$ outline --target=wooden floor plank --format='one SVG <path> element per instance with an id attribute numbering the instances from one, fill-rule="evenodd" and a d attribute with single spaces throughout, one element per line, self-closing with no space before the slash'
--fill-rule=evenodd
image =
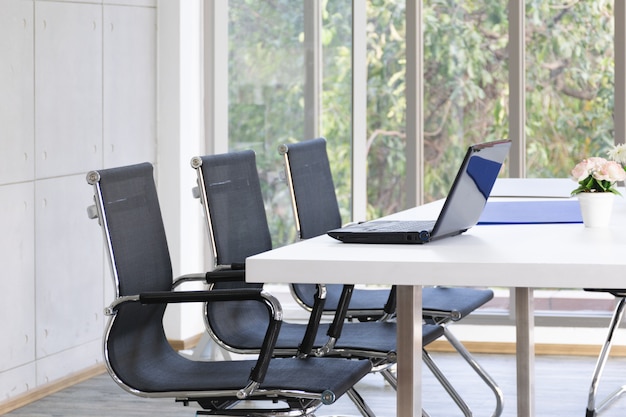
<path id="1" fill-rule="evenodd" d="M 6 417 L 77 417 L 81 416 L 118 417 L 195 416 L 196 407 L 187 407 L 168 399 L 146 399 L 129 394 L 116 385 L 106 373 L 91 378 L 8 413 Z M 595 361 L 593 357 L 555 356 L 543 355 L 536 358 L 536 412 L 538 417 L 584 417 L 588 388 Z M 491 416 L 494 401 L 490 392 L 460 357 L 454 353 L 436 352 L 432 356 L 473 410 L 475 416 Z M 504 417 L 515 417 L 515 356 L 507 354 L 477 354 L 477 359 L 501 386 L 505 395 Z M 377 416 L 394 416 L 396 408 L 395 401 L 395 392 L 379 375 L 373 374 L 365 378 L 357 387 Z M 462 415 L 429 373 L 424 371 L 424 407 L 432 417 L 449 417 Z M 611 358 L 599 389 L 602 396 L 626 382 L 626 358 Z M 322 407 L 317 415 L 341 415 L 358 416 L 359 412 L 347 397 L 342 397 L 334 405 Z M 626 413 L 626 398 L 622 398 L 601 417 L 623 417 Z"/>

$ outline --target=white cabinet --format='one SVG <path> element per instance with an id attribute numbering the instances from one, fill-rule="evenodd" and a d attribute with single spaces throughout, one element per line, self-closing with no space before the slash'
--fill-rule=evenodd
<path id="1" fill-rule="evenodd" d="M 33 92 L 33 3 L 19 0 L 2 0 L 0 6 L 0 63 L 0 185 L 15 182 L 30 180 L 34 179 Z"/>
<path id="2" fill-rule="evenodd" d="M 35 2 L 35 99 L 36 177 L 41 178 L 80 173 L 101 165 L 102 155 L 102 6 L 76 3 Z"/>
<path id="3" fill-rule="evenodd" d="M 35 318 L 33 301 L 35 292 L 35 245 L 34 238 L 35 234 L 34 225 L 34 189 L 33 182 L 0 186 L 0 229 L 4 238 L 0 238 L 0 253 L 2 257 L 2 291 L 0 291 L 0 317 L 6 318 L 2 321 L 2 338 L 4 342 L 0 344 L 0 372 L 34 361 L 35 357 Z"/>
<path id="4" fill-rule="evenodd" d="M 0 403 L 102 362 L 103 308 L 114 299 L 111 279 L 104 257 L 102 231 L 96 220 L 87 219 L 86 208 L 93 203 L 93 188 L 86 183 L 85 174 L 91 170 L 143 161 L 156 162 L 156 0 L 0 0 L 0 256 L 3 272 L 0 276 L 0 317 L 11 319 L 0 320 Z"/>
<path id="5" fill-rule="evenodd" d="M 103 137 L 104 141 L 104 167 L 118 166 L 147 161 L 156 162 L 155 150 L 156 146 L 156 10 L 149 8 L 132 8 L 116 6 L 104 6 L 104 73 L 103 77 L 104 111 L 103 115 L 104 121 Z"/>
<path id="6" fill-rule="evenodd" d="M 36 212 L 35 218 L 36 238 L 36 295 L 35 299 L 36 311 L 36 352 L 38 359 L 96 340 L 100 340 L 102 336 L 102 314 L 104 306 L 103 279 L 102 234 L 97 222 L 88 218 L 86 209 L 92 202 L 92 190 L 85 180 L 85 174 L 37 181 L 35 194 Z"/>

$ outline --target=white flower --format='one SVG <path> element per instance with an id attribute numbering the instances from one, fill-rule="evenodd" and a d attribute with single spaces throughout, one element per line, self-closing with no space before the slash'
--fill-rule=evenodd
<path id="1" fill-rule="evenodd" d="M 578 182 L 579 187 L 572 191 L 572 196 L 584 192 L 609 192 L 620 195 L 614 186 L 618 181 L 622 181 L 626 179 L 626 172 L 621 163 L 614 161 L 607 161 L 606 159 L 598 157 L 592 157 L 584 159 L 580 162 L 572 169 L 571 174 L 573 179 Z M 626 147 L 624 151 L 626 155 Z"/>
<path id="2" fill-rule="evenodd" d="M 608 151 L 607 152 L 609 159 L 610 159 L 619 163 L 623 165 L 626 165 L 626 144 L 618 144 Z"/>

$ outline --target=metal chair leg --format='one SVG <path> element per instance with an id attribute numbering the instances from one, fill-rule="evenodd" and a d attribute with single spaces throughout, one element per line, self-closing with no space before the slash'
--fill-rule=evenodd
<path id="1" fill-rule="evenodd" d="M 464 416 L 468 417 L 472 417 L 472 412 L 469 407 L 461 397 L 441 371 L 437 366 L 431 357 L 425 349 L 422 349 L 422 358 L 423 362 L 429 369 L 440 383 L 445 390 L 463 413 Z"/>
<path id="2" fill-rule="evenodd" d="M 471 417 L 472 413 L 469 407 L 454 388 L 438 367 L 425 349 L 422 349 L 422 360 L 452 399 L 463 413 L 464 417 Z M 385 379 L 393 388 L 397 390 L 397 378 L 393 373 L 389 367 L 380 372 Z M 422 409 L 422 417 L 429 417 L 426 411 Z"/>
<path id="3" fill-rule="evenodd" d="M 626 298 L 620 298 L 610 322 L 607 338 L 602 348 L 595 367 L 589 392 L 586 417 L 594 417 L 606 406 L 619 398 L 622 394 L 626 392 L 626 386 L 621 387 L 610 395 L 596 407 L 596 398 L 599 381 L 609 356 L 610 351 L 612 346 L 613 336 L 623 317 Z"/>
<path id="4" fill-rule="evenodd" d="M 496 407 L 491 417 L 498 417 L 502 414 L 503 408 L 503 401 L 504 397 L 502 391 L 495 381 L 491 377 L 473 357 L 465 347 L 445 326 L 444 329 L 444 335 L 449 342 L 474 370 L 493 392 L 496 400 Z"/>
<path id="5" fill-rule="evenodd" d="M 390 385 L 394 390 L 397 390 L 397 379 L 396 377 L 391 370 L 391 368 L 387 368 L 380 371 L 380 372 L 384 378 Z"/>
<path id="6" fill-rule="evenodd" d="M 366 403 L 360 394 L 358 393 L 354 387 L 350 389 L 346 393 L 354 404 L 359 410 L 364 417 L 375 417 L 374 413 Z"/>

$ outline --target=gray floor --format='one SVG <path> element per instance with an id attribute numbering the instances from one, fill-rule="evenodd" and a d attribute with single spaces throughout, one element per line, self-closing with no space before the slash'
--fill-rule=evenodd
<path id="1" fill-rule="evenodd" d="M 69 417 L 79 416 L 118 417 L 195 416 L 195 408 L 183 406 L 170 400 L 141 398 L 128 394 L 117 386 L 106 373 L 4 415 L 10 417 L 54 417 L 58 416 Z M 564 416 L 585 416 L 586 398 L 595 358 L 540 356 L 536 360 L 536 416 L 549 417 Z M 474 416 L 490 416 L 494 402 L 490 392 L 457 355 L 440 353 L 433 355 L 436 361 L 474 411 Z M 479 361 L 500 385 L 505 395 L 504 417 L 516 417 L 515 392 L 515 358 L 509 355 L 476 355 Z M 358 384 L 358 390 L 378 416 L 395 416 L 395 391 L 385 383 L 380 375 L 370 375 Z M 427 371 L 424 375 L 424 407 L 432 417 L 452 417 L 462 415 Z M 626 368 L 626 358 L 612 359 L 606 369 L 600 390 L 603 395 L 616 388 L 624 376 Z M 319 408 L 317 416 L 342 415 L 359 416 L 358 411 L 348 398 L 340 398 L 335 404 Z M 603 413 L 603 417 L 622 417 L 626 415 L 626 398 L 622 398 Z"/>

